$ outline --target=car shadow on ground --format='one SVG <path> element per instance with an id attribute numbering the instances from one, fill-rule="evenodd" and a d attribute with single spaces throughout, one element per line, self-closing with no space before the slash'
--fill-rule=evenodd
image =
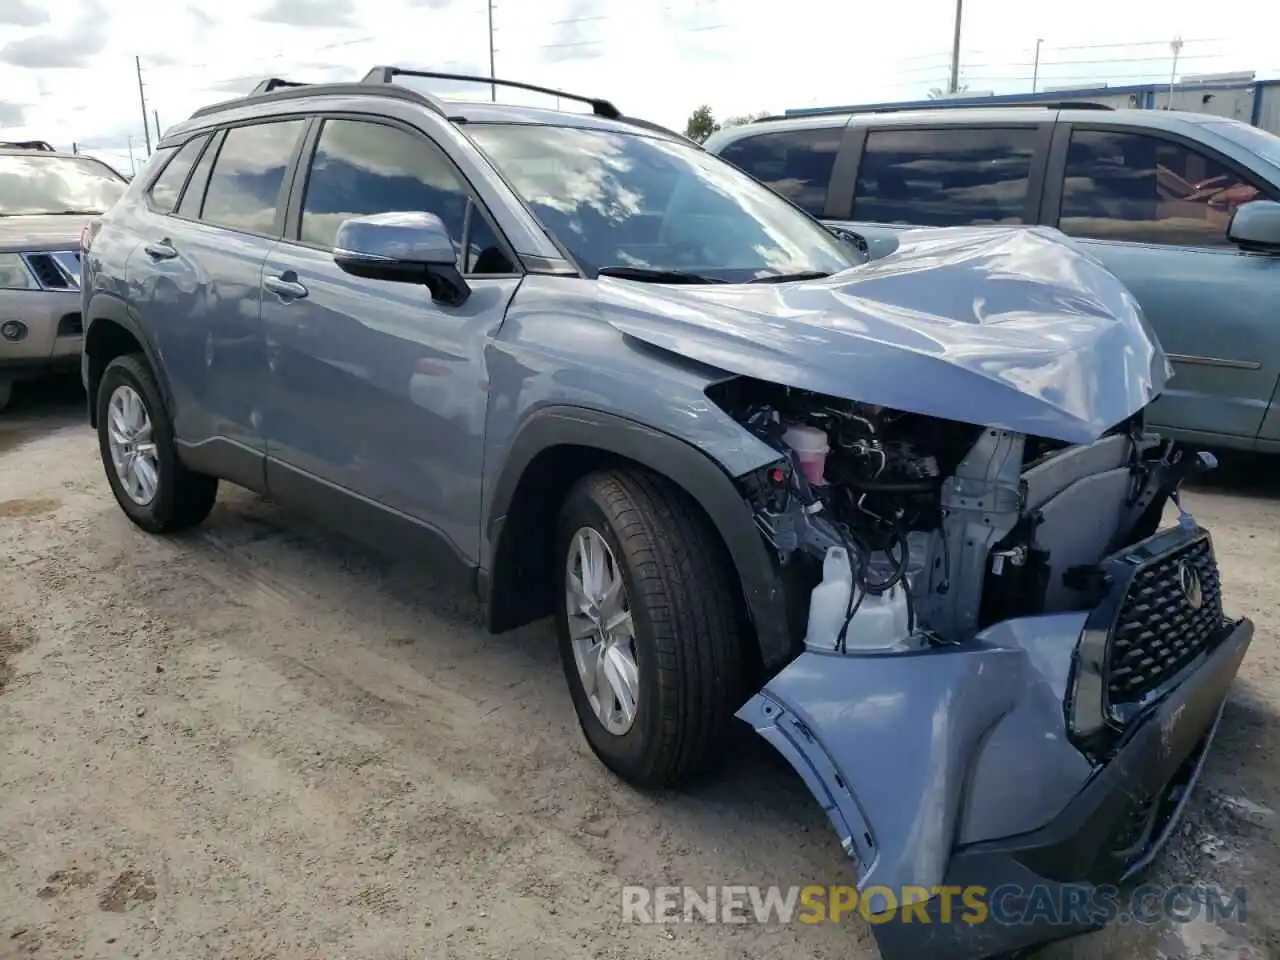
<path id="1" fill-rule="evenodd" d="M 11 400 L 0 414 L 0 453 L 19 442 L 58 428 L 87 420 L 85 392 L 78 374 L 61 374 L 37 380 L 17 382 L 14 386 Z"/>
<path id="2" fill-rule="evenodd" d="M 1218 460 L 1218 467 L 1187 485 L 1193 491 L 1225 494 L 1263 499 L 1280 499 L 1280 456 L 1232 451 L 1212 451 Z"/>

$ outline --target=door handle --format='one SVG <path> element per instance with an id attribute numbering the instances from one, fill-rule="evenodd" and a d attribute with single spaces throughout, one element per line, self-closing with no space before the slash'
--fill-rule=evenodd
<path id="1" fill-rule="evenodd" d="M 177 256 L 177 252 L 167 238 L 157 243 L 145 243 L 144 250 L 149 257 L 156 261 L 173 259 Z"/>
<path id="2" fill-rule="evenodd" d="M 283 300 L 291 300 L 305 298 L 308 294 L 308 289 L 295 279 L 296 275 L 292 271 L 288 271 L 280 276 L 268 276 L 264 278 L 263 285 L 266 289 L 274 293 Z"/>

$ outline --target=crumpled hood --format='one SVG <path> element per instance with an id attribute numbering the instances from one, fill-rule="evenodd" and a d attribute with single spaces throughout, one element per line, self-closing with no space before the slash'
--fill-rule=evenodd
<path id="1" fill-rule="evenodd" d="M 16 216 L 0 216 L 0 251 L 11 252 L 30 252 L 78 250 L 82 228 L 98 215 L 20 215 Z"/>
<path id="2" fill-rule="evenodd" d="M 1154 400 L 1173 372 L 1131 293 L 1100 263 L 1055 229 L 992 227 L 904 231 L 895 253 L 822 280 L 776 284 L 689 286 L 646 284 L 602 277 L 599 286 L 603 317 L 621 332 L 672 352 L 729 372 L 828 395 L 921 414 L 1078 443 L 1090 442 Z"/>

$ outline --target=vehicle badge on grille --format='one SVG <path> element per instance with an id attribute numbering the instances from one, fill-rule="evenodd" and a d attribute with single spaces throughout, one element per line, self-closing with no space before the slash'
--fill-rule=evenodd
<path id="1" fill-rule="evenodd" d="M 1191 564 L 1184 561 L 1179 564 L 1178 574 L 1180 587 L 1189 606 L 1194 610 L 1198 610 L 1203 604 L 1203 591 L 1199 574 Z"/>

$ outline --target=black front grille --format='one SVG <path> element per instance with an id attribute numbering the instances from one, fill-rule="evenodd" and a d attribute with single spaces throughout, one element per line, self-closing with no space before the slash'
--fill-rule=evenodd
<path id="1" fill-rule="evenodd" d="M 1209 538 L 1203 537 L 1153 560 L 1137 571 L 1129 585 L 1111 636 L 1108 659 L 1108 699 L 1112 707 L 1140 702 L 1147 694 L 1157 690 L 1221 636 L 1223 620 L 1218 569 Z M 1193 602 L 1198 584 L 1200 602 L 1197 607 Z"/>

